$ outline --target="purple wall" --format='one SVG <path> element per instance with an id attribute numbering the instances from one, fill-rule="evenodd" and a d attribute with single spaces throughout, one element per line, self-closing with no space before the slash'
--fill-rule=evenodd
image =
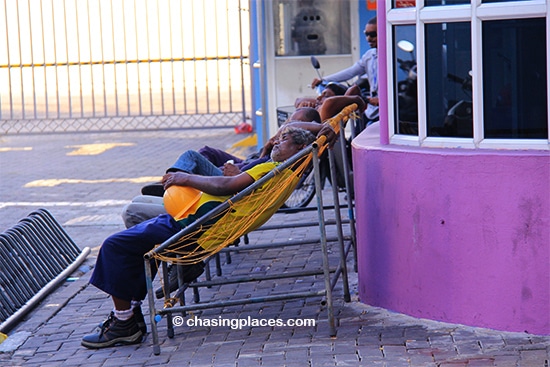
<path id="1" fill-rule="evenodd" d="M 506 151 L 455 149 L 428 149 L 381 144 L 377 126 L 372 126 L 353 141 L 353 156 L 356 199 L 360 298 L 362 302 L 422 318 L 511 331 L 524 331 L 537 334 L 550 334 L 550 154 L 545 151 Z"/>

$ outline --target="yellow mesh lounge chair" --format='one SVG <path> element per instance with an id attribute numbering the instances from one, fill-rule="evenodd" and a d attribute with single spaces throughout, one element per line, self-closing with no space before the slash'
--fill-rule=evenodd
<path id="1" fill-rule="evenodd" d="M 314 166 L 318 164 L 318 157 L 327 146 L 325 137 L 321 136 L 310 146 L 302 150 L 241 192 L 230 198 L 154 249 L 144 255 L 149 304 L 154 347 L 154 353 L 159 355 L 158 333 L 155 321 L 161 315 L 184 311 L 183 307 L 172 307 L 174 301 L 166 296 L 164 310 L 155 310 L 152 280 L 151 260 L 189 265 L 202 261 L 223 249 L 240 237 L 256 229 L 266 222 L 283 204 L 295 188 L 301 176 L 314 159 Z M 354 116 L 356 105 L 350 105 L 337 115 L 327 121 L 338 135 L 341 124 Z M 329 295 L 330 281 L 325 280 L 326 290 L 293 296 L 287 295 L 283 298 L 279 296 L 265 297 L 257 301 L 249 299 L 247 303 L 260 302 L 279 299 L 298 298 L 316 295 Z M 219 307 L 231 304 L 243 304 L 239 300 L 220 303 L 214 306 L 196 305 L 188 306 L 192 309 Z M 335 334 L 332 317 L 331 308 L 328 315 L 331 322 L 331 334 Z M 328 263 L 327 259 L 325 278 L 329 276 Z M 326 237 L 324 251 L 326 256 Z"/>

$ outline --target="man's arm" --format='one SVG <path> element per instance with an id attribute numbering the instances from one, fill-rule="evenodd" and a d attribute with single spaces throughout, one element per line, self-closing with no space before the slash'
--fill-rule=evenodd
<path id="1" fill-rule="evenodd" d="M 358 109 L 362 112 L 366 109 L 366 104 L 362 97 L 358 95 L 346 95 L 342 96 L 336 96 L 327 98 L 323 103 L 319 109 L 319 111 L 322 121 L 330 118 L 341 112 L 343 108 L 354 103 L 358 104 Z"/>
<path id="2" fill-rule="evenodd" d="M 173 185 L 184 186 L 189 186 L 209 194 L 217 196 L 232 195 L 242 190 L 254 182 L 254 180 L 248 173 L 244 172 L 234 176 L 203 176 L 190 174 L 183 172 L 174 172 L 163 175 L 162 182 L 165 189 Z"/>
<path id="3" fill-rule="evenodd" d="M 266 142 L 263 147 L 260 154 L 260 158 L 263 157 L 269 156 L 275 143 L 275 142 L 279 135 L 279 132 L 278 132 Z"/>
<path id="4" fill-rule="evenodd" d="M 351 79 L 355 77 L 366 73 L 366 68 L 362 65 L 361 60 L 359 60 L 351 66 L 347 68 L 333 74 L 323 77 L 322 81 L 327 82 L 343 82 Z M 312 82 L 312 86 L 318 85 L 321 81 L 316 77 Z"/>

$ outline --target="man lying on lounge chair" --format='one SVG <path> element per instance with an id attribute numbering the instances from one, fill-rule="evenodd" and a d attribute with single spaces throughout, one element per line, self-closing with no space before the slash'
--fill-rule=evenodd
<path id="1" fill-rule="evenodd" d="M 227 176 L 207 177 L 180 172 L 168 173 L 161 179 L 166 188 L 174 185 L 190 187 L 203 192 L 191 211 L 177 220 L 168 214 L 161 215 L 108 237 L 101 247 L 90 283 L 109 294 L 114 304 L 114 309 L 97 333 L 84 336 L 80 344 L 91 349 L 110 347 L 119 344 L 139 344 L 147 330 L 140 306 L 141 302 L 146 296 L 145 272 L 143 262 L 143 255 L 180 231 L 185 227 L 236 193 L 247 187 L 308 145 L 315 139 L 309 131 L 297 128 L 287 127 L 275 143 L 269 161 L 258 165 L 236 176 Z"/>
<path id="2" fill-rule="evenodd" d="M 209 148 L 209 154 L 189 150 L 180 155 L 177 161 L 165 172 L 180 171 L 206 176 L 229 176 L 237 174 L 244 170 L 251 168 L 255 165 L 266 161 L 265 157 L 269 157 L 273 144 L 280 133 L 280 129 L 274 136 L 267 141 L 262 150 L 259 158 L 238 166 L 227 162 L 227 160 L 236 158 L 219 150 Z M 314 115 L 310 108 L 301 108 L 294 113 L 286 124 L 308 130 L 314 134 L 320 134 L 325 125 L 317 123 L 317 119 L 323 118 L 323 121 L 337 114 L 346 106 L 356 103 L 360 112 L 364 110 L 366 104 L 359 95 L 336 96 L 325 99 L 319 113 L 313 109 Z M 143 195 L 137 196 L 122 209 L 122 218 L 127 228 L 166 212 L 161 199 L 165 189 L 160 183 L 145 185 L 142 190 Z M 327 138 L 334 141 L 332 136 Z"/>

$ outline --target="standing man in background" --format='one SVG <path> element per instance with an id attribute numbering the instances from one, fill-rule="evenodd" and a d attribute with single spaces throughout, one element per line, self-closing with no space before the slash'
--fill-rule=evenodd
<path id="1" fill-rule="evenodd" d="M 370 47 L 356 63 L 350 67 L 330 75 L 323 78 L 323 80 L 316 78 L 311 82 L 312 88 L 318 85 L 322 82 L 343 82 L 355 77 L 359 77 L 355 84 L 361 85 L 361 80 L 366 79 L 369 85 L 368 90 L 368 96 L 365 96 L 368 103 L 365 114 L 369 122 L 374 122 L 379 120 L 378 79 L 377 39 L 377 18 L 373 17 L 367 23 L 365 27 L 364 33 Z"/>

